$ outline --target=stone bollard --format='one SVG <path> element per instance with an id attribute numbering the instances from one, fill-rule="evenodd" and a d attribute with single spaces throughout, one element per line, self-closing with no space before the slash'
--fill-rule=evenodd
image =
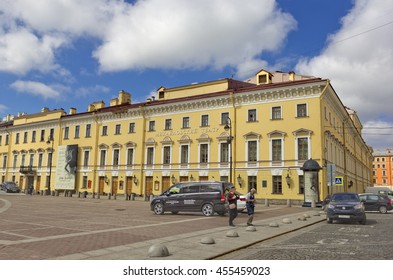
<path id="1" fill-rule="evenodd" d="M 152 193 L 149 197 L 149 200 L 147 201 L 152 201 L 154 197 L 154 195 Z"/>
<path id="2" fill-rule="evenodd" d="M 313 200 L 311 203 L 311 207 L 314 208 L 316 208 L 316 202 Z"/>
<path id="3" fill-rule="evenodd" d="M 287 207 L 291 207 L 291 199 L 287 199 Z"/>
<path id="4" fill-rule="evenodd" d="M 265 206 L 268 207 L 269 207 L 269 201 L 266 197 L 265 202 Z"/>
<path id="5" fill-rule="evenodd" d="M 131 200 L 135 200 L 135 193 L 131 193 L 131 198 L 130 196 Z"/>

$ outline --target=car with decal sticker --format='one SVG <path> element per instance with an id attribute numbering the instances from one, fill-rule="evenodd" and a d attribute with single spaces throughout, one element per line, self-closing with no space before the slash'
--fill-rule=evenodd
<path id="1" fill-rule="evenodd" d="M 207 216 L 211 216 L 217 213 L 222 216 L 227 212 L 225 199 L 225 195 L 232 185 L 231 183 L 227 182 L 200 181 L 198 182 L 180 182 L 175 184 L 158 196 L 153 198 L 150 205 L 151 209 L 155 214 L 160 215 L 164 214 L 164 212 L 171 212 L 176 215 L 179 212 L 202 212 L 203 215 Z"/>

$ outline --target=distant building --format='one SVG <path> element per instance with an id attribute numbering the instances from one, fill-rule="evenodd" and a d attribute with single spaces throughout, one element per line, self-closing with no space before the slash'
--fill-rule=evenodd
<path id="1" fill-rule="evenodd" d="M 328 193 L 343 191 L 363 192 L 366 187 L 372 185 L 372 150 L 362 139 L 362 126 L 355 112 L 342 104 L 329 80 L 289 73 L 260 71 L 247 81 L 224 79 L 170 88 L 160 87 L 157 91 L 157 98 L 151 98 L 141 103 L 133 103 L 131 94 L 123 91 L 106 106 L 104 100 L 89 104 L 87 111 L 78 113 L 72 107 L 68 114 L 63 110 L 49 110 L 45 108 L 39 113 L 30 115 L 22 114 L 10 121 L 0 124 L 0 172 L 2 181 L 10 180 L 16 181 L 25 189 L 32 184 L 37 192 L 48 190 L 61 192 L 68 190 L 92 193 L 96 196 L 109 195 L 125 196 L 133 193 L 146 196 L 159 194 L 172 184 L 180 181 L 201 180 L 232 181 L 242 194 L 253 188 L 257 188 L 257 197 L 280 201 L 304 199 L 305 176 L 301 166 L 309 159 L 316 161 L 321 167 L 316 184 L 321 201 Z M 72 173 L 63 171 L 70 145 L 77 151 L 77 160 Z M 336 167 L 334 175 L 342 178 L 342 185 L 336 185 L 329 180 L 327 165 Z"/>
<path id="2" fill-rule="evenodd" d="M 375 150 L 373 154 L 374 159 L 373 162 L 373 185 L 377 187 L 381 186 L 386 187 L 393 189 L 392 169 L 393 167 L 393 149 L 386 149 L 385 151 Z"/>

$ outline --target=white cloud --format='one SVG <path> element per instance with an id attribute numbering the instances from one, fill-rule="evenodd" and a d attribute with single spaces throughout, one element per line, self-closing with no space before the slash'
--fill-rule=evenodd
<path id="1" fill-rule="evenodd" d="M 46 100 L 47 99 L 56 99 L 60 98 L 60 93 L 57 89 L 56 91 L 56 86 L 49 86 L 39 82 L 29 81 L 23 81 L 20 80 L 16 81 L 10 85 L 13 89 L 20 93 L 32 95 L 41 97 Z"/>
<path id="2" fill-rule="evenodd" d="M 75 92 L 77 97 L 86 97 L 91 95 L 95 95 L 104 94 L 110 93 L 110 89 L 107 87 L 99 85 L 94 85 L 96 86 L 86 87 L 82 87 L 76 90 L 76 92 Z"/>
<path id="3" fill-rule="evenodd" d="M 129 69 L 162 68 L 183 69 L 194 69 L 208 67 L 220 69 L 225 66 L 236 66 L 255 59 L 261 52 L 274 50 L 280 46 L 288 33 L 296 27 L 296 23 L 292 17 L 279 11 L 276 6 L 274 0 L 261 1 L 257 0 L 240 1 L 234 0 L 215 0 L 186 1 L 170 0 L 164 1 L 158 0 L 138 1 L 134 6 L 129 6 L 118 12 L 108 27 L 108 32 L 103 39 L 104 43 L 94 52 L 94 56 L 99 62 L 101 71 L 119 71 Z"/>
<path id="4" fill-rule="evenodd" d="M 392 109 L 393 105 L 391 81 L 393 74 L 393 39 L 391 35 L 393 28 L 391 17 L 393 10 L 393 3 L 389 8 L 385 0 L 356 0 L 353 8 L 342 20 L 342 27 L 338 32 L 330 36 L 326 48 L 319 56 L 301 61 L 296 67 L 296 71 L 303 74 L 310 74 L 324 78 L 329 78 L 338 95 L 345 105 L 357 111 L 361 120 L 366 123 L 376 119 L 381 115 L 385 115 L 393 121 Z"/>
<path id="5" fill-rule="evenodd" d="M 374 149 L 385 150 L 387 148 L 393 148 L 393 144 L 391 140 L 393 136 L 393 122 L 389 122 L 378 120 L 380 121 L 368 121 L 363 124 L 363 137 L 367 139 L 367 144 L 372 146 Z"/>

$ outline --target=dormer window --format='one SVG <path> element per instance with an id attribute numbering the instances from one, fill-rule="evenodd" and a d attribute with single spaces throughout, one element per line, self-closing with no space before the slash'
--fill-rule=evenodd
<path id="1" fill-rule="evenodd" d="M 165 92 L 163 91 L 159 91 L 158 95 L 160 96 L 158 96 L 159 98 L 160 99 L 164 99 L 165 97 Z"/>
<path id="2" fill-rule="evenodd" d="M 263 74 L 265 75 L 259 75 L 258 78 L 258 84 L 266 84 L 267 82 L 267 74 Z"/>

